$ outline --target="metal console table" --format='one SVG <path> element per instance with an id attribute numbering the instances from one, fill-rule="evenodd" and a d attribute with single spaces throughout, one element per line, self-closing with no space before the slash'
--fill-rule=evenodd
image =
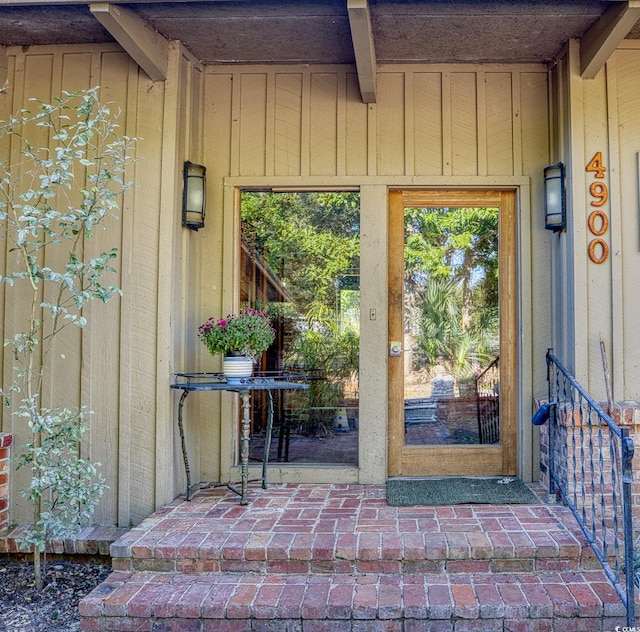
<path id="1" fill-rule="evenodd" d="M 273 420 L 273 390 L 300 390 L 309 388 L 304 375 L 290 372 L 259 373 L 250 378 L 240 380 L 230 384 L 221 373 L 175 373 L 171 388 L 183 391 L 178 404 L 178 423 L 187 481 L 186 498 L 191 501 L 193 487 L 191 480 L 183 424 L 183 405 L 189 393 L 196 391 L 227 391 L 239 393 L 242 409 L 240 454 L 241 468 L 241 490 L 228 483 L 227 486 L 241 497 L 241 504 L 248 504 L 247 495 L 249 467 L 250 413 L 250 395 L 252 391 L 266 391 L 268 396 L 268 411 L 262 471 L 262 487 L 267 488 L 267 467 Z"/>

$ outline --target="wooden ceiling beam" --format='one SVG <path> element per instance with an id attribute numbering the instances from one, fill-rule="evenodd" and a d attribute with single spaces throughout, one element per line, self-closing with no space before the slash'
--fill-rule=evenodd
<path id="1" fill-rule="evenodd" d="M 347 8 L 356 63 L 357 72 L 362 100 L 366 103 L 376 103 L 376 77 L 377 65 L 369 5 L 367 0 L 347 0 Z"/>
<path id="2" fill-rule="evenodd" d="M 622 41 L 640 18 L 640 0 L 628 0 L 613 4 L 604 12 L 600 19 L 591 26 L 583 36 L 581 40 L 581 76 L 585 79 L 593 79 Z"/>
<path id="3" fill-rule="evenodd" d="M 118 6 L 108 1 L 89 4 L 90 11 L 102 25 L 147 74 L 154 81 L 164 81 L 166 78 L 168 58 L 169 42 L 143 20 L 133 11 L 123 6 Z"/>

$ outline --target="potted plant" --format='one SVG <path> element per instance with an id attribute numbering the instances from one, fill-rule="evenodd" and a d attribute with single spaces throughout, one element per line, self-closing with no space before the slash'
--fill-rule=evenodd
<path id="1" fill-rule="evenodd" d="M 223 354 L 223 372 L 228 382 L 237 381 L 251 376 L 255 360 L 271 345 L 275 338 L 275 331 L 267 314 L 261 311 L 246 307 L 236 315 L 231 315 L 218 319 L 211 317 L 198 328 L 198 335 L 212 355 Z"/>

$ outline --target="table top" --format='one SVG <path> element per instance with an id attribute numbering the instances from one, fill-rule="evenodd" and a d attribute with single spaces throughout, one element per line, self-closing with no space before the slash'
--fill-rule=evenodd
<path id="1" fill-rule="evenodd" d="M 174 380 L 170 388 L 186 391 L 232 391 L 236 392 L 258 390 L 303 390 L 309 388 L 304 374 L 288 371 L 280 371 L 276 372 L 257 372 L 250 378 L 242 378 L 236 383 L 228 383 L 223 374 L 217 373 L 183 372 L 173 374 Z"/>

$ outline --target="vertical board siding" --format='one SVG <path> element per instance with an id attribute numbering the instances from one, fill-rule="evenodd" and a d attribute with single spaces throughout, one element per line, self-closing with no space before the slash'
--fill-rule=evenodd
<path id="1" fill-rule="evenodd" d="M 615 401 L 640 399 L 640 332 L 636 326 L 638 309 L 637 275 L 640 268 L 640 245 L 637 154 L 640 149 L 640 91 L 638 87 L 640 52 L 636 42 L 623 42 L 594 80 L 582 81 L 579 75 L 579 44 L 573 41 L 551 74 L 554 118 L 551 122 L 551 136 L 558 144 L 551 151 L 551 161 L 570 161 L 572 176 L 568 182 L 568 230 L 552 241 L 550 269 L 567 271 L 552 277 L 553 291 L 551 324 L 556 355 L 564 360 L 578 379 L 596 399 L 606 399 L 599 343 L 600 334 L 604 337 L 607 347 Z M 589 188 L 593 182 L 603 182 L 608 188 L 608 202 L 601 208 L 609 218 L 609 228 L 601 237 L 610 247 L 608 259 L 599 265 L 588 258 L 588 245 L 595 237 L 588 228 L 589 214 L 595 210 Z M 597 152 L 601 152 L 606 172 L 604 178 L 596 180 L 593 173 L 586 172 L 586 166 Z"/>
<path id="2" fill-rule="evenodd" d="M 240 106 L 241 118 L 239 123 L 240 131 L 238 142 L 240 157 L 239 174 L 250 176 L 266 176 L 266 149 L 267 105 L 266 101 L 267 91 L 267 74 L 243 74 L 240 79 Z"/>
<path id="3" fill-rule="evenodd" d="M 370 186 L 364 177 L 376 177 L 376 183 L 393 182 L 396 176 L 420 179 L 451 177 L 459 187 L 465 184 L 464 177 L 531 177 L 535 186 L 521 190 L 522 201 L 514 210 L 518 233 L 526 242 L 517 245 L 525 261 L 532 261 L 537 290 L 534 302 L 530 279 L 519 292 L 524 322 L 531 323 L 534 309 L 541 322 L 548 322 L 549 300 L 548 258 L 540 257 L 528 240 L 532 230 L 544 249 L 549 237 L 538 220 L 539 209 L 542 168 L 549 163 L 550 146 L 547 71 L 544 66 L 398 66 L 379 66 L 376 104 L 362 104 L 355 74 L 340 67 L 208 67 L 205 72 L 206 116 L 205 134 L 213 127 L 223 130 L 214 163 L 217 175 L 248 178 L 264 176 L 292 176 L 291 186 L 295 186 L 297 174 L 325 177 L 328 185 L 332 176 L 363 176 L 363 187 Z M 215 273 L 219 265 L 225 266 L 222 291 L 215 283 L 203 282 L 222 298 L 217 314 L 229 304 L 235 283 L 230 268 L 237 220 L 230 204 L 231 192 L 227 191 L 224 213 L 222 262 L 219 253 L 207 245 L 198 264 Z M 528 415 L 532 394 L 533 367 L 543 371 L 544 355 L 532 360 L 531 343 L 546 349 L 548 329 L 532 327 L 523 334 L 522 345 L 526 363 L 519 412 Z M 221 431 L 204 421 L 208 416 L 203 408 L 199 415 L 201 439 L 206 433 L 220 442 L 207 443 L 222 457 L 222 477 L 229 475 L 231 462 L 227 454 L 235 436 L 227 420 L 231 410 L 223 401 L 223 413 Z M 519 430 L 523 446 L 532 446 L 532 436 L 527 427 Z M 533 455 L 525 456 L 527 472 L 534 472 Z M 378 409 L 384 408 L 385 394 L 380 392 Z M 201 455 L 201 472 L 205 471 L 205 455 Z M 537 199 L 528 199 L 533 191 Z"/>
<path id="4" fill-rule="evenodd" d="M 163 83 L 151 83 L 126 54 L 116 46 L 39 47 L 25 51 L 9 49 L 8 77 L 13 97 L 11 112 L 28 105 L 28 99 L 35 97 L 47 101 L 65 91 L 100 86 L 100 99 L 103 104 L 109 103 L 113 114 L 118 112 L 119 134 L 138 137 L 137 154 L 140 159 L 128 175 L 138 186 L 126 193 L 115 218 L 108 219 L 106 231 L 95 230 L 91 239 L 85 239 L 83 247 L 88 256 L 116 247 L 120 251 L 114 267 L 119 271 L 104 281 L 121 286 L 125 296 L 115 298 L 106 305 L 92 303 L 84 310 L 89 324 L 82 330 L 70 328 L 56 339 L 54 349 L 54 375 L 43 388 L 45 399 L 72 407 L 84 404 L 95 413 L 88 418 L 89 430 L 83 441 L 82 454 L 102 463 L 101 470 L 109 486 L 94 516 L 97 524 L 128 524 L 138 522 L 155 508 L 154 494 L 156 449 L 153 440 L 156 422 L 155 388 L 156 374 L 156 325 L 157 321 L 159 172 L 163 107 Z M 27 522 L 33 512 L 15 490 L 27 486 L 28 474 L 24 469 L 17 478 L 12 497 L 13 522 Z M 4 301 L 4 334 L 16 331 L 24 302 L 12 299 Z M 3 426 L 15 432 L 18 445 L 28 440 L 28 431 L 3 410 Z M 45 262 L 58 266 L 65 257 L 53 251 L 45 252 Z M 49 140 L 44 133 L 29 136 L 36 145 L 46 146 Z M 12 371 L 12 363 L 5 358 L 3 368 L 6 382 Z M 78 171 L 75 176 L 80 182 L 83 173 Z"/>
<path id="5" fill-rule="evenodd" d="M 589 187 L 595 180 L 593 173 L 586 172 L 586 165 L 598 151 L 602 152 L 602 157 L 607 170 L 601 182 L 607 186 L 610 196 L 606 204 L 600 208 L 607 216 L 617 224 L 612 207 L 613 201 L 619 194 L 614 171 L 612 172 L 612 157 L 608 149 L 608 126 L 606 73 L 599 73 L 594 79 L 582 82 L 582 99 L 585 110 L 584 153 L 581 163 L 574 166 L 575 178 L 583 184 L 585 205 L 575 204 L 572 210 L 576 226 L 580 231 L 581 238 L 576 240 L 577 255 L 586 259 L 586 278 L 577 280 L 578 285 L 584 288 L 586 304 L 588 339 L 594 341 L 586 348 L 588 381 L 584 384 L 591 395 L 602 400 L 606 400 L 606 393 L 602 370 L 602 359 L 600 347 L 598 343 L 601 334 L 611 351 L 613 305 L 612 296 L 612 275 L 616 257 L 612 253 L 603 264 L 596 264 L 589 260 L 587 255 L 589 244 L 595 237 L 588 228 L 588 220 L 590 213 L 596 209 L 590 203 L 595 200 L 589 193 Z M 601 238 L 611 247 L 612 226 Z"/>
<path id="6" fill-rule="evenodd" d="M 61 91 L 100 85 L 102 97 L 122 110 L 123 132 L 141 138 L 134 178 L 139 186 L 126 194 L 119 221 L 85 245 L 94 253 L 115 245 L 121 248 L 118 280 L 124 291 L 123 298 L 87 310 L 90 326 L 82 332 L 70 329 L 56 344 L 55 376 L 46 384 L 45 394 L 71 406 L 85 400 L 95 412 L 83 450 L 102 463 L 110 488 L 100 507 L 97 522 L 133 524 L 155 509 L 158 478 L 176 476 L 175 472 L 156 472 L 159 448 L 173 411 L 159 410 L 159 392 L 168 376 L 158 376 L 159 347 L 177 346 L 177 362 L 189 361 L 187 368 L 217 369 L 217 359 L 210 358 L 193 333 L 199 323 L 230 304 L 227 281 L 234 256 L 236 219 L 222 188 L 225 176 L 263 177 L 335 176 L 420 177 L 519 176 L 531 177 L 531 217 L 518 217 L 519 232 L 530 240 L 518 246 L 531 257 L 530 303 L 532 332 L 524 332 L 525 344 L 534 350 L 532 368 L 534 392 L 544 391 L 543 360 L 538 351 L 554 333 L 571 356 L 573 329 L 582 322 L 569 313 L 578 302 L 589 315 L 587 334 L 592 341 L 611 321 L 612 312 L 621 309 L 623 383 L 617 398 L 640 399 L 640 380 L 637 275 L 640 264 L 640 245 L 637 154 L 640 149 L 640 50 L 619 50 L 607 71 L 615 74 L 613 96 L 601 76 L 592 82 L 574 82 L 566 67 L 557 67 L 557 121 L 550 119 L 547 70 L 541 66 L 389 66 L 378 68 L 378 103 L 363 105 L 352 67 L 258 67 L 208 68 L 200 87 L 186 62 L 177 71 L 186 87 L 176 104 L 186 126 L 174 139 L 164 140 L 166 85 L 149 81 L 117 46 L 11 48 L 6 65 L 13 102 L 2 104 L 5 115 L 26 105 L 29 97 L 47 100 Z M 584 163 L 597 151 L 611 149 L 606 162 L 619 164 L 620 176 L 608 181 L 612 221 L 619 217 L 620 253 L 612 252 L 608 265 L 582 267 L 590 237 L 585 224 L 590 207 L 575 208 L 575 254 L 567 240 L 552 253 L 552 236 L 542 228 L 542 167 L 570 152 L 569 114 L 582 117 L 592 127 L 584 132 Z M 178 300 L 169 343 L 163 339 L 166 326 L 158 330 L 158 315 L 169 308 L 158 304 L 163 243 L 159 209 L 178 202 L 162 200 L 162 154 L 167 143 L 208 167 L 208 223 L 205 231 L 172 233 L 179 259 L 172 268 Z M 222 438 L 232 433 L 219 396 L 190 399 L 185 413 L 191 420 L 188 449 L 196 455 L 194 479 L 221 480 Z M 3 331 L 6 338 L 23 318 L 29 305 L 2 288 Z M 566 299 L 550 304 L 551 267 L 575 271 L 584 296 L 574 299 L 573 278 L 558 278 L 557 295 Z M 28 438 L 23 427 L 4 410 L 2 428 L 16 434 L 17 446 Z M 598 392 L 598 356 L 592 343 L 587 360 L 594 390 Z M 15 521 L 28 520 L 29 511 L 14 492 Z M 615 305 L 611 276 L 621 287 L 622 305 Z M 13 256 L 2 243 L 0 254 L 8 267 Z M 4 376 L 11 374 L 13 361 L 3 354 Z M 569 94 L 577 83 L 583 103 L 576 112 L 576 95 Z M 27 472 L 20 472 L 15 487 L 26 486 Z M 44 146 L 49 140 L 44 132 L 33 141 Z M 569 323 L 552 332 L 553 322 Z"/>
<path id="7" fill-rule="evenodd" d="M 549 132 L 550 120 L 548 109 L 547 76 L 543 73 L 524 72 L 519 75 L 520 93 L 520 108 L 514 114 L 520 117 L 520 139 L 515 139 L 522 152 L 514 157 L 515 169 L 516 173 L 523 173 L 526 168 L 530 173 L 535 174 L 538 181 L 542 181 L 542 169 L 547 165 L 550 158 L 550 136 Z"/>
<path id="8" fill-rule="evenodd" d="M 414 98 L 413 109 L 414 117 L 413 121 L 414 157 L 415 174 L 439 176 L 443 174 L 443 155 L 442 98 L 442 73 L 416 72 L 413 79 L 413 94 Z"/>
<path id="9" fill-rule="evenodd" d="M 358 81 L 355 73 L 347 73 L 346 78 L 346 96 L 344 129 L 344 134 L 340 136 L 343 140 L 343 145 L 338 148 L 338 152 L 344 152 L 345 175 L 359 175 L 368 173 L 368 156 L 370 151 L 367 134 L 368 126 L 368 106 L 361 101 Z"/>
<path id="10" fill-rule="evenodd" d="M 223 187 L 208 187 L 207 196 L 207 206 L 206 229 L 200 232 L 184 231 L 183 236 L 186 251 L 191 251 L 201 240 L 200 257 L 190 257 L 189 278 L 195 281 L 188 284 L 186 297 L 195 308 L 189 312 L 192 320 L 188 321 L 189 331 L 195 332 L 198 325 L 211 315 L 220 314 L 223 305 L 222 296 L 223 273 L 221 263 L 222 259 L 224 214 L 223 209 Z M 239 126 L 233 119 L 233 92 L 234 78 L 230 73 L 207 78 L 204 84 L 203 162 L 207 167 L 207 177 L 209 181 L 222 183 L 224 177 L 232 172 L 234 146 L 232 142 L 233 129 Z M 193 336 L 187 339 L 187 353 L 199 366 L 211 367 L 206 348 Z"/>
<path id="11" fill-rule="evenodd" d="M 312 73 L 310 90 L 309 145 L 309 175 L 337 175 L 337 134 L 338 86 L 339 76 L 335 73 Z"/>
<path id="12" fill-rule="evenodd" d="M 87 382 L 97 403 L 96 410 L 108 411 L 103 417 L 108 425 L 103 431 L 105 442 L 92 455 L 108 464 L 114 478 L 108 479 L 111 495 L 117 494 L 117 506 L 112 509 L 121 525 L 138 522 L 154 508 L 154 471 L 155 397 L 157 308 L 158 235 L 159 179 L 161 136 L 161 124 L 163 85 L 150 82 L 125 53 L 114 51 L 101 54 L 98 83 L 101 87 L 101 99 L 114 104 L 114 109 L 121 109 L 119 133 L 138 138 L 136 153 L 140 160 L 134 165 L 131 177 L 136 184 L 125 196 L 118 214 L 120 221 L 115 224 L 123 237 L 117 266 L 120 271 L 123 298 L 112 301 L 105 310 L 97 309 L 102 331 L 109 333 L 109 337 L 87 340 L 89 356 Z"/>
<path id="13" fill-rule="evenodd" d="M 514 137 L 513 133 L 514 117 L 512 106 L 512 73 L 485 73 L 484 78 L 484 91 L 486 139 L 483 155 L 483 161 L 486 166 L 486 173 L 514 173 Z"/>
<path id="14" fill-rule="evenodd" d="M 120 389 L 119 384 L 121 340 L 121 297 L 115 296 L 107 305 L 97 302 L 89 304 L 87 311 L 88 326 L 83 330 L 82 343 L 79 349 L 82 359 L 82 401 L 87 403 L 93 412 L 86 455 L 102 464 L 101 470 L 109 486 L 97 510 L 95 518 L 98 523 L 113 521 L 117 513 L 118 486 L 119 482 L 118 460 L 109 456 L 118 454 L 118 428 Z M 92 67 L 98 64 L 99 76 L 91 76 L 78 86 L 100 85 L 100 102 L 113 104 L 109 107 L 115 115 L 119 108 L 123 110 L 118 119 L 120 127 L 118 134 L 127 134 L 125 115 L 128 91 L 127 77 L 130 61 L 125 53 L 114 53 L 107 56 L 92 55 Z M 85 253 L 94 256 L 117 247 L 118 255 L 113 267 L 119 272 L 115 275 L 105 275 L 104 282 L 123 287 L 122 200 L 119 200 L 121 208 L 105 223 L 105 230 L 95 230 L 92 238 L 85 241 Z M 74 73 L 75 68 L 69 68 L 70 73 Z"/>
<path id="15" fill-rule="evenodd" d="M 405 71 L 383 67 L 378 74 L 378 99 L 375 105 L 368 106 L 360 101 L 356 75 L 338 70 L 312 70 L 304 73 L 281 67 L 274 69 L 209 69 L 205 77 L 205 92 L 213 96 L 207 100 L 205 119 L 209 123 L 216 107 L 222 116 L 222 99 L 230 110 L 226 113 L 233 121 L 226 159 L 224 152 L 216 162 L 216 169 L 228 161 L 231 167 L 223 174 L 234 176 L 338 176 L 342 175 L 397 176 L 509 176 L 535 173 L 524 157 L 522 128 L 541 120 L 544 126 L 549 125 L 546 71 L 532 67 L 500 71 L 451 69 L 429 71 L 411 66 Z M 239 88 L 219 95 L 213 86 L 221 77 L 230 75 Z M 548 148 L 545 138 L 529 137 L 539 152 L 546 153 Z M 375 173 L 368 169 L 374 163 Z"/>
<path id="16" fill-rule="evenodd" d="M 620 181 L 622 185 L 619 201 L 622 224 L 621 263 L 622 283 L 621 293 L 623 298 L 623 305 L 614 305 L 614 309 L 623 309 L 623 348 L 616 350 L 616 355 L 623 358 L 624 375 L 622 388 L 623 392 L 619 393 L 616 384 L 616 397 L 631 400 L 640 400 L 640 327 L 637 326 L 640 309 L 640 295 L 638 291 L 638 270 L 640 270 L 640 213 L 638 152 L 640 152 L 640 91 L 638 83 L 640 72 L 640 49 L 619 51 L 616 54 L 616 67 L 618 130 L 618 141 L 620 157 Z"/>
<path id="17" fill-rule="evenodd" d="M 159 210 L 161 203 L 161 191 L 162 106 L 165 88 L 161 82 L 150 82 L 140 70 L 139 81 L 132 84 L 129 89 L 136 91 L 138 107 L 135 119 L 135 135 L 140 138 L 142 158 L 136 165 L 136 188 L 130 211 L 134 213 L 128 254 L 127 285 L 124 293 L 125 309 L 129 310 L 130 342 L 129 357 L 120 367 L 128 377 L 131 400 L 127 403 L 127 413 L 120 420 L 120 426 L 126 426 L 129 433 L 128 456 L 129 478 L 122 483 L 130 494 L 129 508 L 125 513 L 135 525 L 155 509 L 155 451 L 156 416 L 158 412 L 156 405 L 158 278 L 159 257 L 166 256 L 159 248 Z"/>
<path id="18" fill-rule="evenodd" d="M 275 164 L 274 175 L 279 176 L 301 176 L 302 116 L 302 75 L 278 73 L 275 77 L 274 148 L 274 160 Z"/>
<path id="19" fill-rule="evenodd" d="M 451 73 L 450 80 L 451 85 L 449 106 L 451 113 L 451 123 L 452 175 L 478 175 L 478 148 L 479 140 L 477 136 L 477 90 L 475 73 Z"/>
<path id="20" fill-rule="evenodd" d="M 82 350 L 80 342 L 84 332 L 76 326 L 68 327 L 54 338 L 50 354 L 51 372 L 48 376 L 49 380 L 43 386 L 43 401 L 64 406 L 77 407 L 81 384 Z M 59 95 L 62 89 L 71 92 L 92 84 L 92 57 L 89 53 L 63 55 L 54 62 L 55 73 L 51 96 Z M 45 264 L 55 270 L 63 268 L 67 259 L 67 253 L 60 249 L 45 251 Z M 76 191 L 69 191 L 70 203 L 76 205 L 81 203 L 81 195 Z M 84 181 L 85 169 L 78 166 L 74 176 L 79 181 Z M 91 440 L 91 430 L 95 424 L 91 424 L 89 432 L 84 437 L 85 446 L 89 447 Z M 45 296 L 45 300 L 55 301 L 53 287 L 49 287 L 50 296 Z M 59 199 L 56 203 L 66 205 L 66 201 Z M 86 316 L 91 322 L 90 311 L 86 310 Z M 92 409 L 92 402 L 85 402 Z M 90 245 L 88 239 L 85 249 Z M 115 278 L 114 283 L 120 281 Z"/>
<path id="21" fill-rule="evenodd" d="M 12 89 L 13 103 L 11 107 L 11 114 L 24 107 L 35 111 L 34 104 L 29 102 L 29 98 L 37 98 L 48 104 L 51 100 L 54 80 L 55 60 L 53 54 L 38 54 L 31 58 L 20 58 L 15 65 L 15 75 L 7 78 Z M 25 331 L 30 311 L 31 291 L 20 294 L 20 287 L 27 284 L 26 280 L 19 280 L 6 292 L 5 315 L 5 337 L 11 337 L 18 332 Z M 14 435 L 15 455 L 21 446 L 31 439 L 31 435 L 24 419 L 11 415 L 11 410 L 3 406 L 2 414 L 5 419 L 3 429 Z M 16 489 L 28 489 L 30 476 L 26 467 L 15 472 L 12 482 L 14 498 L 21 498 Z M 64 399 L 69 406 L 77 405 L 79 400 L 79 383 L 71 380 L 64 398 L 62 394 L 57 394 L 57 401 Z M 34 147 L 47 147 L 49 142 L 47 130 L 40 128 L 36 130 L 31 128 L 29 140 Z M 33 510 L 22 502 L 17 511 L 15 507 L 10 519 L 13 522 L 31 520 Z M 2 384 L 6 387 L 14 377 L 14 362 L 11 354 L 5 354 L 4 376 L 8 376 Z M 16 252 L 11 252 L 9 243 L 6 267 L 7 271 L 16 269 L 20 264 Z M 14 138 L 10 140 L 12 156 L 23 150 L 20 143 Z M 13 404 L 17 407 L 20 401 L 20 394 L 14 393 Z M 13 171 L 13 175 L 25 176 L 20 166 Z M 54 405 L 50 399 L 44 405 Z M 47 391 L 50 397 L 51 392 L 49 383 Z M 41 80 L 37 78 L 41 72 Z"/>
<path id="22" fill-rule="evenodd" d="M 378 76 L 378 93 L 376 131 L 377 149 L 376 153 L 377 175 L 405 175 L 405 73 L 398 72 L 394 73 L 388 72 Z"/>
<path id="23" fill-rule="evenodd" d="M 180 283 L 184 269 L 179 261 L 182 254 L 182 231 L 176 210 L 182 208 L 183 170 L 184 160 L 191 158 L 200 163 L 198 135 L 198 117 L 193 117 L 194 99 L 199 106 L 201 101 L 194 89 L 196 85 L 191 62 L 186 58 L 184 49 L 177 41 L 169 45 L 167 60 L 167 79 L 163 84 L 163 102 L 161 158 L 161 175 L 160 202 L 157 214 L 157 251 L 163 255 L 158 257 L 156 309 L 156 368 L 154 390 L 154 413 L 153 480 L 154 486 L 153 503 L 156 508 L 177 494 L 176 478 L 178 478 L 175 443 L 179 435 L 171 412 L 173 399 L 169 386 L 172 373 L 182 360 L 182 336 L 175 336 L 175 328 L 181 326 Z"/>
<path id="24" fill-rule="evenodd" d="M 190 256 L 190 279 L 188 295 L 191 306 L 187 332 L 196 332 L 198 326 L 210 316 L 220 316 L 224 309 L 222 260 L 233 257 L 232 252 L 224 252 L 224 229 L 225 221 L 223 189 L 220 185 L 208 189 L 206 228 L 196 234 L 186 230 L 187 252 L 197 252 L 198 256 Z M 214 75 L 205 75 L 204 83 L 203 152 L 203 162 L 207 167 L 207 181 L 222 183 L 224 177 L 232 173 L 239 160 L 239 148 L 233 141 L 237 136 L 240 127 L 234 102 L 234 86 L 239 86 L 239 79 L 232 71 Z M 221 418 L 221 395 L 213 395 L 204 397 L 188 398 L 185 413 L 186 418 L 204 420 L 199 424 L 191 426 L 191 436 L 197 451 L 203 480 L 220 480 L 221 447 L 221 425 L 210 421 Z M 194 333 L 186 338 L 188 357 L 192 358 L 192 367 L 200 367 L 206 371 L 221 370 L 220 361 L 212 357 Z"/>
<path id="25" fill-rule="evenodd" d="M 544 230 L 543 169 L 551 162 L 551 151 L 549 137 L 549 126 L 547 80 L 545 73 L 528 72 L 520 74 L 520 110 L 515 113 L 519 115 L 520 137 L 515 139 L 515 144 L 521 148 L 521 153 L 516 153 L 514 169 L 518 173 L 528 172 L 532 177 L 531 196 L 531 214 L 528 225 L 519 229 L 531 234 L 530 243 L 519 246 L 530 251 L 531 270 L 530 303 L 532 329 L 530 336 L 533 350 L 545 348 L 551 338 L 550 314 L 551 308 L 549 296 L 550 280 L 550 242 L 548 232 Z M 532 359 L 532 394 L 545 393 L 547 389 L 546 376 L 546 365 L 544 355 L 534 351 Z M 523 303 L 522 310 L 527 309 Z"/>
<path id="26" fill-rule="evenodd" d="M 188 63 L 179 64 L 181 94 L 173 100 L 185 127 L 172 139 L 163 139 L 167 126 L 167 85 L 176 90 L 174 83 L 151 82 L 117 46 L 53 47 L 23 52 L 13 48 L 7 66 L 17 108 L 33 95 L 46 100 L 57 90 L 101 84 L 101 95 L 122 110 L 122 132 L 140 138 L 133 178 L 138 186 L 127 193 L 115 227 L 87 244 L 97 252 L 113 243 L 121 248 L 119 281 L 125 296 L 88 313 L 96 326 L 64 338 L 65 354 L 82 368 L 63 383 L 55 378 L 47 388 L 69 402 L 87 399 L 96 413 L 91 422 L 90 445 L 83 448 L 103 464 L 110 488 L 98 512 L 99 523 L 135 524 L 165 500 L 157 477 L 184 479 L 175 446 L 161 446 L 175 411 L 167 409 L 160 391 L 171 377 L 158 375 L 158 362 L 166 362 L 164 348 L 174 346 L 172 361 L 188 365 L 170 368 L 218 370 L 218 360 L 210 357 L 195 335 L 196 326 L 230 304 L 228 281 L 235 250 L 236 219 L 223 188 L 224 177 L 312 176 L 509 176 L 517 172 L 537 177 L 549 148 L 540 139 L 547 134 L 546 71 L 530 67 L 525 79 L 518 67 L 508 70 L 405 67 L 382 68 L 378 75 L 378 104 L 367 105 L 361 102 L 356 73 L 344 67 L 243 67 L 206 69 L 201 86 Z M 168 142 L 175 147 L 177 163 L 181 155 L 208 166 L 207 227 L 198 233 L 181 230 L 176 207 L 176 235 L 163 237 L 159 218 L 178 202 L 163 199 L 163 156 Z M 229 404 L 219 395 L 189 399 L 185 413 L 191 421 L 188 435 L 190 455 L 194 455 L 194 480 L 221 480 L 223 445 L 233 435 L 228 416 Z M 158 303 L 167 292 L 160 292 L 163 244 L 176 241 L 173 297 L 187 304 L 173 306 L 170 341 L 164 340 L 165 325 L 158 329 L 158 318 L 170 308 Z M 10 329 L 26 305 L 7 300 L 3 302 L 5 331 Z M 17 499 L 17 520 L 26 520 L 27 512 Z M 516 103 L 522 103 L 520 124 L 514 123 Z M 14 432 L 14 422 L 5 415 L 4 427 Z M 173 456 L 158 457 L 158 451 L 167 448 Z M 11 370 L 11 361 L 4 357 L 4 371 Z M 158 463 L 175 471 L 157 471 Z"/>

